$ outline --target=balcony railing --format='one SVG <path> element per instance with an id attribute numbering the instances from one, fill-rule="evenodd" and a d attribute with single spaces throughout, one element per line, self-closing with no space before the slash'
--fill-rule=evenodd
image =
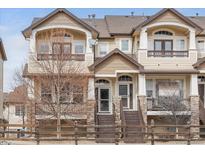
<path id="1" fill-rule="evenodd" d="M 158 99 L 156 98 L 152 98 L 148 97 L 147 100 L 147 111 L 173 111 L 171 112 L 177 111 L 175 112 L 180 111 L 190 111 L 190 101 L 189 99 L 185 99 L 171 98 L 172 97 L 168 98 L 166 97 Z M 172 103 L 174 104 L 171 104 Z"/>
<path id="2" fill-rule="evenodd" d="M 175 50 L 167 51 L 163 51 L 153 50 L 149 50 L 147 53 L 148 57 L 188 57 L 189 53 L 188 55 L 188 51 L 173 51 Z"/>
<path id="3" fill-rule="evenodd" d="M 84 61 L 85 59 L 85 55 L 83 54 L 50 54 L 38 53 L 37 56 L 37 60 L 69 60 Z"/>

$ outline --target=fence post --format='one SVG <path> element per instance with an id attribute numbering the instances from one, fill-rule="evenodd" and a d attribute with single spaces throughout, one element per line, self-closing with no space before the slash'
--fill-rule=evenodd
<path id="1" fill-rule="evenodd" d="M 118 126 L 116 125 L 114 125 L 115 129 L 114 128 L 115 132 L 115 145 L 119 145 L 119 139 L 118 141 L 119 133 Z"/>
<path id="2" fill-rule="evenodd" d="M 74 138 L 75 142 L 75 145 L 78 145 L 78 134 L 77 130 L 78 132 L 77 121 L 75 121 L 74 124 L 74 134 L 75 132 L 74 136 L 75 140 Z"/>
<path id="3" fill-rule="evenodd" d="M 35 135 L 36 133 L 36 137 L 37 145 L 41 144 L 40 143 L 40 139 L 39 128 L 39 122 L 37 120 L 36 125 L 36 129 L 35 127 L 36 130 L 36 132 Z"/>
<path id="4" fill-rule="evenodd" d="M 151 126 L 151 145 L 154 145 L 154 131 L 153 130 L 154 126 Z"/>
<path id="5" fill-rule="evenodd" d="M 190 139 L 191 141 L 191 125 L 188 126 L 189 131 L 188 136 L 187 145 L 190 145 L 191 143 Z"/>
<path id="6" fill-rule="evenodd" d="M 156 144 L 154 142 L 154 120 L 152 118 L 151 123 L 151 145 L 152 145 Z"/>

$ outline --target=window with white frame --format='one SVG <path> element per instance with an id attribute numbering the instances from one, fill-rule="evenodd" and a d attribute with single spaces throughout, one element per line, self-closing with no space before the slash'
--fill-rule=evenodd
<path id="1" fill-rule="evenodd" d="M 40 42 L 39 43 L 39 50 L 38 48 L 39 53 L 48 53 L 49 51 L 49 44 L 46 42 L 42 42 L 44 41 Z"/>
<path id="2" fill-rule="evenodd" d="M 108 47 L 109 49 L 108 44 L 109 43 L 99 43 L 98 46 L 99 51 L 99 55 L 100 57 L 105 56 L 108 52 Z"/>
<path id="3" fill-rule="evenodd" d="M 18 116 L 24 116 L 25 112 L 25 106 L 23 105 L 16 105 L 15 108 L 15 115 Z"/>
<path id="4" fill-rule="evenodd" d="M 153 84 L 153 80 L 151 79 L 147 79 L 146 82 L 146 93 L 147 97 L 148 97 L 152 98 L 153 96 L 153 90 L 154 92 L 153 86 L 154 88 Z"/>
<path id="5" fill-rule="evenodd" d="M 121 50 L 124 51 L 129 51 L 129 39 L 122 39 L 121 42 Z"/>
<path id="6" fill-rule="evenodd" d="M 86 51 L 84 51 L 85 49 L 85 42 L 83 41 L 76 41 L 75 40 L 74 45 L 75 54 L 82 54 Z"/>
<path id="7" fill-rule="evenodd" d="M 199 51 L 205 51 L 205 47 L 204 40 L 198 40 L 197 43 L 197 47 Z"/>
<path id="8" fill-rule="evenodd" d="M 178 41 L 177 39 L 177 44 L 178 50 L 183 51 L 181 50 L 185 50 L 185 40 L 183 39 L 179 39 Z"/>

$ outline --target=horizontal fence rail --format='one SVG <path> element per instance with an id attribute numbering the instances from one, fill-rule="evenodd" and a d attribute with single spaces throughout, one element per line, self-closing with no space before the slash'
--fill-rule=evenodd
<path id="1" fill-rule="evenodd" d="M 144 126 L 136 125 L 83 125 L 75 123 L 72 125 L 62 124 L 59 131 L 52 125 L 45 125 L 41 126 L 37 125 L 32 125 L 10 124 L 0 124 L 0 141 L 31 141 L 39 144 L 43 141 L 70 141 L 74 144 L 78 144 L 82 141 L 93 141 L 94 144 L 98 139 L 109 140 L 113 140 L 113 144 L 119 144 L 124 143 L 125 139 L 136 139 L 140 137 L 138 136 L 143 136 L 143 143 L 155 145 L 158 142 L 165 142 L 174 141 L 176 145 L 179 141 L 183 142 L 188 145 L 190 145 L 192 141 L 205 142 L 205 125 L 199 125 L 201 126 L 193 125 L 148 125 Z M 162 130 L 166 130 L 169 129 L 172 131 L 160 131 Z M 122 131 L 129 128 L 129 131 Z M 101 139 L 100 136 L 105 136 Z M 105 130 L 109 128 L 109 131 Z"/>

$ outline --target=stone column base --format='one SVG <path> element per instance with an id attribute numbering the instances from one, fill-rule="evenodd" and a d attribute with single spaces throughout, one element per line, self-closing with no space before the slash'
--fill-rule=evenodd
<path id="1" fill-rule="evenodd" d="M 95 131 L 95 127 L 94 129 L 95 123 L 95 105 L 96 101 L 94 100 L 88 100 L 87 105 L 87 125 L 90 126 L 92 126 L 87 128 L 87 132 L 91 132 L 90 133 Z M 95 136 L 95 134 L 88 134 L 87 137 L 90 138 L 94 138 Z"/>
<path id="2" fill-rule="evenodd" d="M 190 124 L 193 126 L 199 126 L 200 124 L 199 105 L 199 96 L 190 96 L 190 100 L 191 114 Z M 199 135 L 200 129 L 197 127 L 191 127 L 191 132 L 190 130 L 192 138 L 196 138 L 195 139 L 200 137 Z"/>

